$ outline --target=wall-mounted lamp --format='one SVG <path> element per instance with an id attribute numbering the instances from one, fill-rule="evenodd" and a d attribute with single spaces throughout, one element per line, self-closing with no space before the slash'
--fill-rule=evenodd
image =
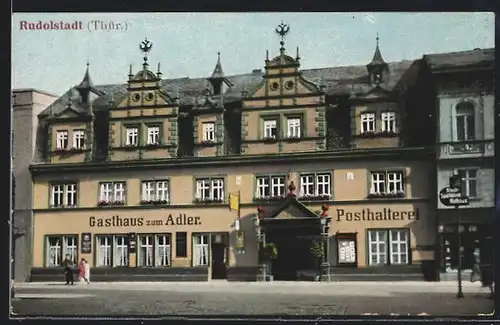
<path id="1" fill-rule="evenodd" d="M 444 231 L 444 226 L 443 225 L 439 225 L 438 228 L 438 233 L 443 233 Z"/>
<path id="2" fill-rule="evenodd" d="M 240 230 L 240 221 L 238 218 L 235 222 L 235 230 L 238 231 Z"/>

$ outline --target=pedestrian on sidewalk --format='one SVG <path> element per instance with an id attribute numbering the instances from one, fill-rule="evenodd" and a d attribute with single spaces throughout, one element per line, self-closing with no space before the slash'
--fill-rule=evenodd
<path id="1" fill-rule="evenodd" d="M 87 284 L 91 283 L 90 282 L 90 266 L 87 260 L 84 259 L 84 279 Z"/>
<path id="2" fill-rule="evenodd" d="M 85 260 L 86 259 L 82 258 L 79 264 L 78 269 L 78 279 L 80 283 L 83 283 L 85 280 Z"/>
<path id="3" fill-rule="evenodd" d="M 73 271 L 74 263 L 69 254 L 67 254 L 65 259 L 63 263 L 65 276 L 66 285 L 70 285 L 68 284 L 74 285 L 74 276 Z"/>

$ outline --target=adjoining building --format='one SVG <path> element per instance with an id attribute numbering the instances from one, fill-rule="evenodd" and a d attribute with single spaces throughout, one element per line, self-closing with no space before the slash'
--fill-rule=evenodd
<path id="1" fill-rule="evenodd" d="M 231 280 L 257 280 L 262 271 L 264 243 L 274 243 L 277 253 L 266 271 L 277 280 L 313 279 L 318 269 L 318 259 L 312 252 L 315 243 L 324 241 L 332 279 L 351 279 L 359 277 L 374 279 L 435 279 L 436 221 L 434 130 L 429 130 L 433 106 L 420 104 L 433 101 L 432 96 L 420 93 L 423 60 L 386 63 L 382 57 L 378 40 L 373 60 L 366 66 L 300 70 L 299 49 L 294 58 L 286 53 L 283 40 L 276 58 L 265 57 L 265 73 L 257 70 L 247 75 L 225 76 L 219 55 L 213 74 L 205 79 L 162 79 L 159 63 L 156 73 L 151 72 L 146 54 L 141 69 L 134 74 L 131 67 L 126 85 L 93 85 L 88 67 L 82 82 L 71 89 L 40 114 L 40 129 L 46 138 L 37 162 L 31 166 L 34 192 L 33 262 L 31 280 L 39 281 L 60 278 L 62 259 L 68 254 L 76 261 L 85 257 L 93 268 L 92 274 L 96 280 L 153 280 L 182 281 L 224 278 Z M 239 193 L 239 213 L 229 210 L 229 196 Z M 142 44 L 145 54 L 150 47 L 148 40 Z"/>
<path id="2" fill-rule="evenodd" d="M 464 279 L 470 279 L 470 273 L 475 262 L 474 253 L 478 253 L 481 264 L 493 264 L 493 244 L 492 239 L 494 226 L 495 188 L 494 181 L 495 177 L 494 162 L 495 149 L 494 136 L 495 107 L 494 88 L 494 49 L 482 50 L 476 49 L 468 52 L 425 55 L 423 61 L 428 72 L 426 79 L 426 93 L 432 93 L 435 98 L 438 131 L 437 136 L 437 193 L 443 188 L 448 186 L 451 175 L 459 175 L 462 180 L 462 193 L 469 197 L 469 204 L 458 208 L 447 207 L 438 201 L 437 214 L 438 247 L 436 252 L 439 259 L 440 279 L 456 279 L 458 264 L 458 230 L 461 238 L 462 266 Z"/>
<path id="3" fill-rule="evenodd" d="M 11 252 L 14 258 L 13 271 L 13 276 L 16 281 L 25 281 L 29 279 L 31 263 L 31 254 L 33 245 L 31 236 L 32 222 L 32 204 L 33 200 L 32 191 L 32 178 L 30 174 L 29 167 L 33 160 L 36 144 L 40 139 L 37 133 L 38 127 L 38 114 L 40 113 L 57 99 L 57 95 L 51 94 L 44 91 L 33 89 L 12 89 L 12 117 L 13 121 L 12 130 L 12 191 L 13 207 L 12 205 L 13 239 L 13 251 Z M 39 146 L 44 143 L 38 143 Z"/>

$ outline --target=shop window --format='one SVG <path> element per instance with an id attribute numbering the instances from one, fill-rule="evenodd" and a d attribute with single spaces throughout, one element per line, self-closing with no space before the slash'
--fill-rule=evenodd
<path id="1" fill-rule="evenodd" d="M 396 265 L 409 264 L 409 229 L 391 229 L 387 230 L 368 230 L 369 265 Z"/>
<path id="2" fill-rule="evenodd" d="M 176 235 L 176 257 L 187 257 L 187 233 L 185 232 L 177 232 Z"/>
<path id="3" fill-rule="evenodd" d="M 103 266 L 107 267 L 116 266 L 129 266 L 129 255 L 128 251 L 129 241 L 129 235 L 107 235 L 101 236 L 101 235 L 97 237 L 97 254 L 96 259 L 97 261 L 96 266 Z"/>
<path id="4" fill-rule="evenodd" d="M 357 233 L 339 233 L 334 237 L 336 237 L 337 247 L 337 266 L 346 266 L 357 267 Z"/>
<path id="5" fill-rule="evenodd" d="M 143 267 L 164 266 L 170 266 L 171 257 L 170 242 L 170 234 L 160 234 L 158 235 L 139 235 L 138 265 Z"/>
<path id="6" fill-rule="evenodd" d="M 285 176 L 257 176 L 256 179 L 256 198 L 260 199 L 269 198 L 280 197 L 284 197 L 286 192 L 285 185 Z"/>
<path id="7" fill-rule="evenodd" d="M 300 176 L 300 198 L 305 198 L 316 199 L 314 198 L 323 199 L 329 199 L 331 196 L 331 174 L 327 173 L 315 173 L 311 174 L 305 174 Z"/>
<path id="8" fill-rule="evenodd" d="M 51 184 L 50 203 L 50 207 L 75 207 L 77 204 L 77 183 L 68 183 L 66 184 Z"/>
<path id="9" fill-rule="evenodd" d="M 193 266 L 209 266 L 209 234 L 193 234 Z"/>
<path id="10" fill-rule="evenodd" d="M 52 267 L 61 266 L 64 259 L 69 255 L 72 261 L 76 264 L 78 259 L 78 236 L 74 235 L 52 235 L 46 237 L 46 267 Z"/>

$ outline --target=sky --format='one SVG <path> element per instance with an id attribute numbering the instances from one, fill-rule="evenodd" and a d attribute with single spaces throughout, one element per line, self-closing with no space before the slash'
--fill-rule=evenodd
<path id="1" fill-rule="evenodd" d="M 306 69 L 352 65 L 365 65 L 372 59 L 378 33 L 383 57 L 387 62 L 420 58 L 425 54 L 461 51 L 494 47 L 494 13 L 287 13 L 272 13 L 49 13 L 14 13 L 12 33 L 12 88 L 34 88 L 60 95 L 82 80 L 88 60 L 93 84 L 125 84 L 131 63 L 134 75 L 141 67 L 143 56 L 138 46 L 146 37 L 154 44 L 149 56 L 152 71 L 156 69 L 157 63 L 161 62 L 162 78 L 207 77 L 212 73 L 220 51 L 222 65 L 226 75 L 248 74 L 255 69 L 263 69 L 267 49 L 271 58 L 278 55 L 280 38 L 275 29 L 282 21 L 290 27 L 285 39 L 285 47 L 290 55 L 295 56 L 296 46 L 300 46 L 301 68 Z M 83 30 L 22 30 L 23 25 L 40 22 L 81 22 Z M 100 22 L 121 25 L 121 29 L 100 30 Z M 98 28 L 88 28 L 97 23 Z"/>

